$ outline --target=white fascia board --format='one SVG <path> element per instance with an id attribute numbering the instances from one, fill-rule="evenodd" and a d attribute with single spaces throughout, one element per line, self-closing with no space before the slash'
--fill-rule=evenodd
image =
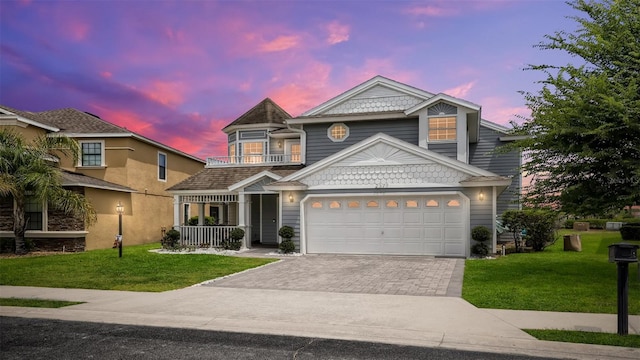
<path id="1" fill-rule="evenodd" d="M 498 176 L 493 173 L 434 152 L 408 143 L 396 138 L 383 133 L 378 133 L 328 157 L 282 179 L 282 181 L 287 181 L 298 180 L 315 172 L 323 169 L 338 161 L 359 151 L 377 142 L 385 142 L 391 145 L 413 154 L 444 165 L 473 176 Z"/>
<path id="2" fill-rule="evenodd" d="M 172 194 L 177 196 L 182 195 L 239 195 L 237 194 L 239 193 L 226 190 L 165 190 L 168 192 Z"/>
<path id="3" fill-rule="evenodd" d="M 504 133 L 508 133 L 511 129 L 502 125 L 483 119 L 481 119 L 480 125 L 490 129 L 496 131 Z"/>
<path id="4" fill-rule="evenodd" d="M 464 107 L 474 111 L 480 111 L 482 106 L 464 100 L 452 97 L 443 93 L 439 93 L 425 101 L 405 111 L 405 115 L 410 115 L 415 113 L 439 101 L 444 101 L 452 104 L 458 106 Z"/>
<path id="5" fill-rule="evenodd" d="M 397 112 L 389 112 L 373 114 L 364 114 L 342 115 L 331 116 L 313 117 L 300 117 L 287 120 L 287 124 L 295 125 L 298 124 L 308 124 L 323 123 L 344 122 L 365 121 L 376 120 L 399 119 L 408 118 L 403 111 Z"/>
<path id="6" fill-rule="evenodd" d="M 378 188 L 374 185 L 321 185 L 308 187 L 307 190 L 374 190 L 372 191 L 379 190 L 378 191 L 382 190 L 387 191 L 393 189 L 425 188 L 436 188 L 441 189 L 454 188 L 458 188 L 462 187 L 458 184 L 427 183 L 421 184 L 391 184 L 384 188 Z M 385 194 L 380 192 L 379 194 Z M 352 195 L 354 193 L 349 193 Z"/>
<path id="7" fill-rule="evenodd" d="M 265 177 L 268 177 L 276 181 L 281 179 L 281 176 L 275 174 L 268 171 L 263 171 L 259 173 L 247 178 L 228 187 L 229 191 L 235 191 L 250 185 L 260 180 Z"/>
<path id="8" fill-rule="evenodd" d="M 273 185 L 267 185 L 263 186 L 264 189 L 270 191 L 304 191 L 310 188 L 307 187 L 309 186 L 303 185 L 289 185 L 285 186 Z"/>
<path id="9" fill-rule="evenodd" d="M 286 124 L 274 123 L 259 123 L 257 124 L 249 124 L 233 125 L 223 129 L 223 133 L 229 134 L 239 130 L 245 130 L 260 129 L 269 130 L 272 128 L 279 129 L 286 128 Z"/>
<path id="10" fill-rule="evenodd" d="M 5 125 L 10 125 L 24 127 L 23 125 L 29 125 L 37 127 L 54 132 L 60 131 L 60 129 L 55 127 L 49 126 L 27 118 L 22 117 L 18 115 L 12 114 L 5 115 L 0 115 L 0 124 Z"/>
<path id="11" fill-rule="evenodd" d="M 411 95 L 422 98 L 427 99 L 433 96 L 434 94 L 412 87 L 378 75 L 375 77 L 341 94 L 329 100 L 322 104 L 303 113 L 301 116 L 308 116 L 319 115 L 326 110 L 339 104 L 375 86 L 380 85 Z"/>
<path id="12" fill-rule="evenodd" d="M 494 180 L 476 181 L 470 182 L 462 181 L 460 182 L 460 186 L 469 188 L 470 187 L 478 187 L 499 186 L 503 186 L 507 187 L 507 186 L 511 185 L 512 181 L 511 179 L 506 179 L 504 180 Z"/>

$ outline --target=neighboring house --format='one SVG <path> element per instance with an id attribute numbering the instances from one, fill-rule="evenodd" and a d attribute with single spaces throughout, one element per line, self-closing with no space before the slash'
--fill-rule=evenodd
<path id="1" fill-rule="evenodd" d="M 466 257 L 470 255 L 470 230 L 479 224 L 495 229 L 495 219 L 506 209 L 519 207 L 517 201 L 521 183 L 518 169 L 521 159 L 519 152 L 498 154 L 491 151 L 510 139 L 507 128 L 481 119 L 481 106 L 443 94 L 434 94 L 382 77 L 378 76 L 294 118 L 268 98 L 223 129 L 228 137 L 228 156 L 208 159 L 204 170 L 168 189 L 175 195 L 174 226 L 180 229 L 183 241 L 188 244 L 218 244 L 234 226 L 246 229 L 246 246 L 280 243 L 277 233 L 279 226 L 288 225 L 295 228 L 297 249 L 303 253 L 427 255 Z M 185 226 L 186 215 L 195 205 L 200 215 L 215 216 L 221 226 Z"/>
<path id="2" fill-rule="evenodd" d="M 59 160 L 64 187 L 84 194 L 93 205 L 97 213 L 97 222 L 88 229 L 80 219 L 70 218 L 65 214 L 48 208 L 48 204 L 30 202 L 27 207 L 28 219 L 26 238 L 35 244 L 36 249 L 78 251 L 112 247 L 118 228 L 118 216 L 115 208 L 120 203 L 124 206 L 123 223 L 123 242 L 125 246 L 159 241 L 167 229 L 171 229 L 173 218 L 173 198 L 165 189 L 183 180 L 202 169 L 204 161 L 105 121 L 94 115 L 70 108 L 40 112 L 21 111 L 0 105 L 0 126 L 14 129 L 29 141 L 41 135 L 63 134 L 78 141 L 82 152 L 78 159 L 63 158 Z M 1 198 L 0 203 L 0 237 L 13 238 L 13 198 Z"/>

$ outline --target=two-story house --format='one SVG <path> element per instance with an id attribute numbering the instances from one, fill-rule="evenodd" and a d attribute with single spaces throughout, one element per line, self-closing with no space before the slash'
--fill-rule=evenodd
<path id="1" fill-rule="evenodd" d="M 119 221 L 116 207 L 120 204 L 124 210 L 122 217 L 123 239 L 125 246 L 159 241 L 167 229 L 171 229 L 173 222 L 173 197 L 165 189 L 200 171 L 205 161 L 110 123 L 94 115 L 70 108 L 40 112 L 21 111 L 0 105 L 0 126 L 13 129 L 29 141 L 39 136 L 52 136 L 63 134 L 77 140 L 82 151 L 78 159 L 62 158 L 57 162 L 62 172 L 63 186 L 81 193 L 90 200 L 97 213 L 97 222 L 88 229 L 82 221 L 49 208 L 49 204 L 28 201 L 26 210 L 28 219 L 26 237 L 37 249 L 77 251 L 112 247 L 115 236 L 119 230 Z M 0 237 L 13 238 L 13 198 L 0 198 Z"/>
<path id="2" fill-rule="evenodd" d="M 511 138 L 507 137 L 508 128 L 481 119 L 480 105 L 443 94 L 433 94 L 383 77 L 377 76 L 294 118 L 268 98 L 223 129 L 228 137 L 228 157 L 208 159 L 204 170 L 169 189 L 175 196 L 174 226 L 180 229 L 184 242 L 207 242 L 215 246 L 229 229 L 237 226 L 246 229 L 245 244 L 278 244 L 277 229 L 283 225 L 293 226 L 297 235 L 294 239 L 298 250 L 305 253 L 428 255 L 465 257 L 470 255 L 470 230 L 479 224 L 494 229 L 496 219 L 505 209 L 518 207 L 520 154 L 516 152 L 501 154 L 492 151 Z M 184 226 L 184 214 L 189 212 L 192 205 L 197 206 L 199 215 L 217 214 L 223 227 Z M 494 234 L 493 250 L 497 242 Z"/>

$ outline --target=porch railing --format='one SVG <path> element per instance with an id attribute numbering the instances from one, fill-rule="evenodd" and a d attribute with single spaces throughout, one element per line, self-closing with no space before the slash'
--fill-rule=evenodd
<path id="1" fill-rule="evenodd" d="M 181 235 L 180 239 L 182 246 L 207 247 L 221 247 L 223 242 L 229 239 L 231 231 L 238 226 L 180 226 L 179 229 Z"/>
<path id="2" fill-rule="evenodd" d="M 206 167 L 211 167 L 232 166 L 240 164 L 249 164 L 253 165 L 266 164 L 301 164 L 301 156 L 298 154 L 271 154 L 265 155 L 259 154 L 257 155 L 248 155 L 227 157 L 223 156 L 217 157 L 208 157 Z"/>

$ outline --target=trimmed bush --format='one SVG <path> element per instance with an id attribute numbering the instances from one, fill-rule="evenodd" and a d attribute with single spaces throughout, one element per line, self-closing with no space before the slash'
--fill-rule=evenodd
<path id="1" fill-rule="evenodd" d="M 472 229 L 471 235 L 472 239 L 478 242 L 483 242 L 487 241 L 491 239 L 491 232 L 488 227 L 482 226 L 477 226 Z"/>
<path id="2" fill-rule="evenodd" d="M 292 252 L 295 251 L 295 246 L 294 242 L 290 239 L 285 239 L 287 240 L 283 240 L 279 245 L 279 250 L 283 253 L 287 254 Z"/>
<path id="3" fill-rule="evenodd" d="M 169 249 L 174 250 L 180 247 L 179 239 L 180 239 L 180 232 L 174 229 L 173 229 L 166 231 L 165 235 L 162 240 L 162 247 L 165 249 Z"/>
<path id="4" fill-rule="evenodd" d="M 481 257 L 486 257 L 489 253 L 489 247 L 485 244 L 482 242 L 478 242 L 471 247 L 472 253 L 473 253 Z"/>
<path id="5" fill-rule="evenodd" d="M 205 215 L 204 221 L 204 225 L 207 226 L 212 226 L 216 224 L 216 221 L 214 217 L 206 216 Z M 192 226 L 197 226 L 198 224 L 198 216 L 193 216 L 187 221 L 187 225 Z"/>
<path id="6" fill-rule="evenodd" d="M 565 221 L 564 226 L 565 229 L 573 229 L 573 227 L 575 220 L 571 219 L 569 219 Z"/>
<path id="7" fill-rule="evenodd" d="M 245 234 L 244 230 L 240 228 L 234 228 L 230 233 L 230 239 L 227 240 L 223 242 L 223 248 L 226 250 L 236 250 L 234 251 L 240 250 L 240 249 L 242 245 L 242 241 L 241 241 Z"/>
<path id="8" fill-rule="evenodd" d="M 623 240 L 640 240 L 640 224 L 628 224 L 628 223 L 621 226 L 620 231 L 622 239 Z"/>
<path id="9" fill-rule="evenodd" d="M 295 233 L 294 234 L 294 230 L 292 227 L 285 225 L 280 228 L 278 233 L 279 235 L 280 236 L 285 239 L 290 239 L 294 237 Z"/>

